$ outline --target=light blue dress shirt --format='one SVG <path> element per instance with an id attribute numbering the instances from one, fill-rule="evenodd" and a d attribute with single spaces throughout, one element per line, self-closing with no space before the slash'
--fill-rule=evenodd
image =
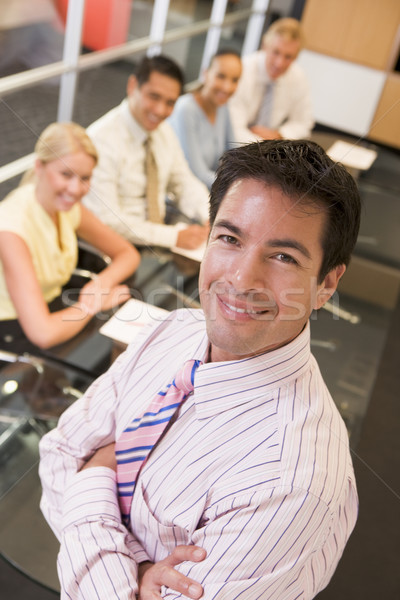
<path id="1" fill-rule="evenodd" d="M 172 114 L 168 120 L 172 126 L 180 142 L 186 158 L 193 173 L 210 189 L 215 177 L 215 172 L 218 165 L 218 161 L 223 152 L 234 145 L 234 135 L 227 105 L 220 106 L 217 110 L 215 123 L 211 123 L 202 109 L 196 101 L 192 92 L 179 97 Z"/>

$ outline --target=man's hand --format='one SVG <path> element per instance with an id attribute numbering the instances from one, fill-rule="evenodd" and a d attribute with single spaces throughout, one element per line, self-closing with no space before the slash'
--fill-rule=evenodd
<path id="1" fill-rule="evenodd" d="M 206 226 L 196 225 L 191 225 L 184 229 L 183 229 L 178 233 L 176 245 L 181 248 L 192 250 L 197 248 L 206 241 L 210 229 Z"/>
<path id="2" fill-rule="evenodd" d="M 198 583 L 175 570 L 174 567 L 184 561 L 199 562 L 205 559 L 206 555 L 206 551 L 198 546 L 182 545 L 176 547 L 168 557 L 157 563 L 144 562 L 139 565 L 139 600 L 159 600 L 161 597 L 161 586 L 166 586 L 177 592 L 181 593 L 194 600 L 198 600 L 203 594 L 203 587 Z"/>
<path id="3" fill-rule="evenodd" d="M 116 472 L 116 467 L 115 446 L 114 442 L 103 447 L 98 449 L 94 454 L 84 465 L 81 469 L 82 470 L 93 467 L 100 466 L 104 466 L 112 469 Z"/>
<path id="4" fill-rule="evenodd" d="M 278 139 L 282 139 L 282 137 L 279 132 L 278 130 L 274 130 L 260 125 L 255 125 L 251 127 L 250 126 L 250 130 L 256 135 L 265 140 Z"/>

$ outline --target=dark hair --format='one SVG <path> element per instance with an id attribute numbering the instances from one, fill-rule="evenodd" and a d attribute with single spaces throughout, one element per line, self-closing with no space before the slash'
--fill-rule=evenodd
<path id="1" fill-rule="evenodd" d="M 334 268 L 342 264 L 348 265 L 358 235 L 361 212 L 361 200 L 355 181 L 342 164 L 333 162 L 321 147 L 314 142 L 303 140 L 268 140 L 244 145 L 227 151 L 222 155 L 210 193 L 210 224 L 213 225 L 220 205 L 232 184 L 239 179 L 253 179 L 263 182 L 267 185 L 280 188 L 284 194 L 300 205 L 312 203 L 325 209 L 327 214 L 327 221 L 322 242 L 323 259 L 319 274 L 319 283 Z"/>
<path id="2" fill-rule="evenodd" d="M 182 71 L 178 64 L 175 61 L 168 57 L 162 54 L 150 57 L 145 56 L 137 66 L 135 74 L 139 87 L 145 83 L 150 79 L 151 73 L 155 71 L 176 80 L 180 84 L 181 92 L 184 84 L 184 76 Z"/>
<path id="3" fill-rule="evenodd" d="M 226 47 L 221 47 L 223 48 L 218 49 L 215 54 L 211 57 L 210 62 L 210 66 L 212 64 L 213 60 L 219 57 L 229 55 L 233 55 L 240 59 L 241 61 L 241 56 L 239 52 L 235 49 Z"/>

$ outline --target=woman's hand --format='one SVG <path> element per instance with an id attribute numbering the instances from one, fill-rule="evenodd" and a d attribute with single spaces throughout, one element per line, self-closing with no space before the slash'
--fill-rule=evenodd
<path id="1" fill-rule="evenodd" d="M 92 316 L 102 311 L 106 311 L 127 301 L 131 296 L 128 286 L 122 284 L 120 285 L 116 285 L 110 288 L 102 288 L 101 281 L 96 279 L 86 284 L 82 289 L 80 293 L 78 302 L 83 312 L 88 315 Z"/>

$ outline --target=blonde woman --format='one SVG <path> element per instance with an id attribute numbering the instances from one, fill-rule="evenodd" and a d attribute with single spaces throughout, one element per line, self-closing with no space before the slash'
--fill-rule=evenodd
<path id="1" fill-rule="evenodd" d="M 98 161 L 96 149 L 83 128 L 75 123 L 53 123 L 44 130 L 35 146 L 36 158 L 34 168 L 30 176 L 23 179 L 20 186 L 9 194 L 0 204 L 0 343 L 2 348 L 17 351 L 24 349 L 24 341 L 44 350 L 65 341 L 79 333 L 95 314 L 101 310 L 107 310 L 127 300 L 130 296 L 127 285 L 118 285 L 130 276 L 139 265 L 140 255 L 133 246 L 97 219 L 81 202 L 82 197 L 88 192 L 93 169 Z M 77 303 L 52 313 L 49 304 L 60 295 L 62 288 L 69 280 L 76 265 L 78 253 L 77 236 L 111 258 L 111 262 L 97 277 L 82 288 Z"/>
<path id="2" fill-rule="evenodd" d="M 234 136 L 227 104 L 228 101 L 236 89 L 241 75 L 242 67 L 240 56 L 236 51 L 228 49 L 221 49 L 212 58 L 209 67 L 205 70 L 202 83 L 197 89 L 178 98 L 169 121 L 178 137 L 186 158 L 193 173 L 210 189 L 214 178 L 219 159 L 223 152 L 231 147 L 234 142 Z"/>

